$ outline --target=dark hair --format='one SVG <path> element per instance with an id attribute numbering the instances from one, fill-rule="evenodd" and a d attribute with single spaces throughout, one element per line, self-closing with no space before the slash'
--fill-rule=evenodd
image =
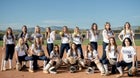
<path id="1" fill-rule="evenodd" d="M 10 36 L 11 34 L 13 41 L 14 39 L 14 37 L 13 32 L 11 27 L 8 27 L 6 31 L 6 38 L 8 38 L 8 31 L 9 29 L 11 31 Z"/>
<path id="2" fill-rule="evenodd" d="M 24 34 L 23 30 L 21 33 L 19 37 L 20 38 L 24 35 L 26 35 L 27 33 L 27 26 L 25 25 L 23 25 L 22 29 L 25 28 L 26 30 L 25 29 L 25 34 Z"/>
<path id="3" fill-rule="evenodd" d="M 93 23 L 91 27 L 91 29 L 94 35 L 98 35 L 99 34 L 98 29 L 98 25 L 95 23 Z M 96 29 L 93 29 L 94 25 L 96 26 Z"/>
<path id="4" fill-rule="evenodd" d="M 78 56 L 78 53 L 76 44 L 74 43 L 71 43 L 70 46 L 70 52 L 72 56 L 73 54 L 73 50 L 72 45 L 74 44 L 75 46 L 76 55 Z"/>
<path id="5" fill-rule="evenodd" d="M 113 39 L 114 43 L 113 46 L 114 44 L 114 49 L 115 53 L 114 53 L 115 55 L 118 51 L 117 50 L 117 45 L 116 41 L 114 37 L 110 37 L 109 39 L 108 50 L 110 53 L 111 51 L 111 44 L 110 39 Z"/>
<path id="6" fill-rule="evenodd" d="M 48 31 L 46 31 L 45 34 L 46 38 L 50 37 L 50 35 Z M 51 30 L 51 28 L 49 27 L 45 28 L 48 29 L 50 32 Z"/>
<path id="7" fill-rule="evenodd" d="M 53 48 L 53 52 L 58 52 L 59 55 L 59 47 L 56 43 Z M 55 49 L 57 46 L 58 50 L 56 51 Z"/>
<path id="8" fill-rule="evenodd" d="M 129 41 L 130 45 L 131 46 L 132 46 L 132 42 L 131 39 L 127 37 L 127 38 L 126 37 L 123 41 L 122 46 L 125 47 L 126 45 L 125 46 L 125 41 L 126 39 Z"/>

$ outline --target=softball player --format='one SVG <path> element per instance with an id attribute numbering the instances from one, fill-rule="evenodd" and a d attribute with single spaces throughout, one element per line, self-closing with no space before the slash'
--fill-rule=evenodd
<path id="1" fill-rule="evenodd" d="M 107 54 L 105 55 L 107 55 L 107 59 L 102 62 L 107 76 L 109 74 L 108 69 L 108 65 L 106 64 L 111 64 L 112 67 L 111 72 L 113 74 L 117 73 L 116 72 L 116 64 L 119 53 L 119 50 L 118 52 L 116 41 L 114 37 L 110 37 L 109 39 L 109 43 L 105 50 Z"/>
<path id="2" fill-rule="evenodd" d="M 90 73 L 92 69 L 93 70 L 93 72 L 96 65 L 101 72 L 101 75 L 104 75 L 105 71 L 104 73 L 104 69 L 101 63 L 99 58 L 98 53 L 92 46 L 91 44 L 88 44 L 85 52 L 85 65 L 88 65 L 88 68 L 87 73 Z M 91 69 L 91 70 L 90 71 L 90 69 Z"/>
<path id="3" fill-rule="evenodd" d="M 9 58 L 9 69 L 12 69 L 12 61 L 14 52 L 15 44 L 15 35 L 13 33 L 12 28 L 8 27 L 6 31 L 6 33 L 3 37 L 3 48 L 2 49 L 6 51 L 5 54 L 6 52 L 5 56 L 3 68 L 3 70 L 6 70 L 6 63 L 8 60 Z"/>
<path id="4" fill-rule="evenodd" d="M 44 62 L 43 68 L 44 68 L 48 60 L 46 56 L 45 55 L 42 45 L 42 43 L 40 39 L 41 38 L 35 38 L 34 44 L 32 44 L 31 49 L 31 54 L 33 57 L 35 65 L 34 63 L 34 69 L 39 68 L 36 66 L 39 66 L 35 63 L 37 63 L 37 60 L 43 60 Z"/>
<path id="5" fill-rule="evenodd" d="M 76 66 L 79 66 L 79 70 L 81 70 L 81 66 L 84 67 L 85 67 L 84 62 L 81 58 L 79 48 L 78 50 L 75 43 L 72 43 L 69 50 L 68 51 L 67 56 L 64 62 L 69 65 L 70 65 L 70 72 L 72 73 L 76 71 Z M 71 69 L 71 67 L 72 67 L 72 68 Z"/>
<path id="6" fill-rule="evenodd" d="M 49 57 L 50 55 L 50 54 L 53 49 L 53 45 L 55 38 L 55 31 L 51 31 L 51 29 L 52 28 L 48 27 L 46 29 L 45 35 L 47 42 L 47 50 Z"/>
<path id="7" fill-rule="evenodd" d="M 80 51 L 81 58 L 84 59 L 82 47 L 81 45 L 83 41 L 83 38 L 80 32 L 79 27 L 77 27 L 74 29 L 74 33 L 72 35 L 72 39 L 73 41 L 76 45 L 77 49 L 81 50 Z"/>
<path id="8" fill-rule="evenodd" d="M 35 29 L 34 33 L 31 35 L 31 39 L 34 40 L 36 38 L 40 38 L 41 42 L 41 44 L 44 43 L 43 39 L 43 35 L 41 34 L 41 30 L 39 26 L 36 26 Z"/>
<path id="9" fill-rule="evenodd" d="M 109 42 L 109 38 L 111 37 L 115 37 L 114 33 L 111 29 L 111 26 L 109 22 L 106 22 L 105 27 L 105 28 L 102 33 L 103 39 L 103 52 L 101 60 L 103 61 L 106 60 L 106 53 L 105 49 Z"/>
<path id="10" fill-rule="evenodd" d="M 48 72 L 55 74 L 58 72 L 56 71 L 61 64 L 61 61 L 59 53 L 59 46 L 57 45 L 55 45 L 53 50 L 50 54 L 50 61 L 49 62 L 45 67 L 43 72 L 46 73 L 50 73 Z M 52 69 L 51 70 L 51 68 L 52 68 Z"/>
<path id="11" fill-rule="evenodd" d="M 123 41 L 121 50 L 119 58 L 117 64 L 117 68 L 120 74 L 116 76 L 118 77 L 122 77 L 123 75 L 122 67 L 126 67 L 127 66 L 129 70 L 131 67 L 135 67 L 135 66 L 136 52 L 134 48 L 133 46 L 132 48 L 132 42 L 130 38 L 125 38 Z"/>
<path id="12" fill-rule="evenodd" d="M 69 44 L 70 40 L 71 42 L 71 37 L 69 32 L 67 26 L 64 26 L 62 32 L 59 33 L 61 37 L 61 41 L 60 54 L 60 58 L 62 58 L 64 53 L 65 48 L 67 53 L 70 47 Z"/>
<path id="13" fill-rule="evenodd" d="M 90 30 L 87 32 L 87 38 L 89 39 L 90 43 L 95 50 L 97 51 L 98 47 L 98 42 L 97 44 L 99 34 L 98 27 L 96 23 L 93 23 Z"/>
<path id="14" fill-rule="evenodd" d="M 16 69 L 20 71 L 22 67 L 22 61 L 26 61 L 30 60 L 29 63 L 29 72 L 34 72 L 33 69 L 33 57 L 29 56 L 28 55 L 28 50 L 26 44 L 23 42 L 25 42 L 23 38 L 19 38 L 18 42 L 15 48 L 15 52 L 16 60 L 17 64 L 16 62 Z"/>
<path id="15" fill-rule="evenodd" d="M 134 34 L 134 33 L 132 29 L 131 30 L 131 26 L 129 22 L 126 22 L 124 26 L 124 28 L 120 33 L 118 36 L 118 38 L 119 38 L 121 42 L 127 37 L 131 39 L 135 47 Z M 120 37 L 123 36 L 122 38 Z"/>
<path id="16" fill-rule="evenodd" d="M 25 24 L 22 28 L 22 32 L 18 35 L 18 39 L 21 38 L 23 38 L 25 42 L 25 44 L 27 47 L 28 50 L 29 48 L 29 46 L 27 41 L 29 40 L 31 42 L 29 38 L 29 35 L 27 31 L 27 26 Z"/>

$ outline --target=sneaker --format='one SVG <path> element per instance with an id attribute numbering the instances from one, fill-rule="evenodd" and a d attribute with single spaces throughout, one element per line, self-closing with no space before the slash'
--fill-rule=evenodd
<path id="1" fill-rule="evenodd" d="M 35 71 L 32 69 L 27 70 L 32 73 Z"/>
<path id="2" fill-rule="evenodd" d="M 6 68 L 4 67 L 3 66 L 2 71 L 6 71 Z"/>
<path id="3" fill-rule="evenodd" d="M 13 69 L 12 68 L 12 66 L 9 66 L 9 70 Z"/>
<path id="4" fill-rule="evenodd" d="M 56 68 L 55 67 L 51 67 L 49 70 L 50 73 L 53 74 L 57 74 Z"/>
<path id="5" fill-rule="evenodd" d="M 94 69 L 92 67 L 88 67 L 87 72 L 85 73 L 90 74 L 94 73 Z"/>
<path id="6" fill-rule="evenodd" d="M 70 66 L 70 73 L 72 73 L 76 72 L 76 67 L 74 66 Z"/>

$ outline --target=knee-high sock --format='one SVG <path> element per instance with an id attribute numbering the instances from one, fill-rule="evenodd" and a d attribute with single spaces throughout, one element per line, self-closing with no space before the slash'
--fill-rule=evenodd
<path id="1" fill-rule="evenodd" d="M 29 61 L 29 68 L 32 69 L 33 69 L 33 61 Z"/>
<path id="2" fill-rule="evenodd" d="M 96 64 L 101 73 L 105 73 L 105 71 L 102 64 L 101 63 L 97 63 L 99 64 Z"/>
<path id="3" fill-rule="evenodd" d="M 105 73 L 108 73 L 108 68 L 107 64 L 103 64 L 105 71 Z"/>
<path id="4" fill-rule="evenodd" d="M 4 60 L 3 65 L 4 70 L 6 67 L 6 62 L 8 61 Z"/>
<path id="5" fill-rule="evenodd" d="M 43 67 L 44 69 L 45 67 L 47 63 L 48 62 L 44 60 Z"/>
<path id="6" fill-rule="evenodd" d="M 49 68 L 53 65 L 49 63 L 48 63 L 44 68 L 43 70 L 47 70 L 48 72 Z"/>
<path id="7" fill-rule="evenodd" d="M 13 60 L 9 59 L 9 67 L 11 70 L 12 66 L 12 61 Z"/>

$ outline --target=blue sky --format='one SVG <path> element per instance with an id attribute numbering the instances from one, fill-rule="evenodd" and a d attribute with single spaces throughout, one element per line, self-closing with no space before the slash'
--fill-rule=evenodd
<path id="1" fill-rule="evenodd" d="M 67 25 L 67 26 L 72 28 L 76 26 L 80 26 L 78 27 L 83 28 L 87 29 L 90 28 L 92 23 L 94 22 L 98 24 L 99 28 L 99 29 L 104 28 L 104 25 L 106 21 L 109 21 L 111 23 L 112 27 L 123 26 L 125 22 L 129 21 L 131 24 L 131 25 L 135 26 L 140 25 L 140 0 L 0 0 L 0 29 L 5 29 L 10 26 L 15 29 L 17 28 L 21 28 L 23 26 L 21 25 L 26 25 L 29 27 L 33 27 L 37 25 L 42 26 L 40 27 L 55 26 L 62 26 Z"/>

